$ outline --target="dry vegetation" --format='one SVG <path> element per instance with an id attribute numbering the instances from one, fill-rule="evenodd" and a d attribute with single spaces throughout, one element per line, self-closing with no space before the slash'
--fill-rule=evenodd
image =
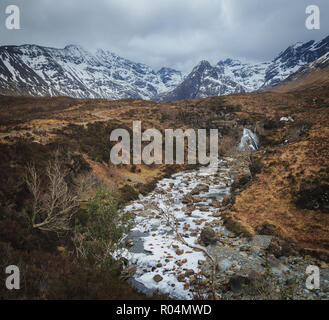
<path id="1" fill-rule="evenodd" d="M 62 186 L 58 192 L 60 196 L 67 187 L 76 192 L 80 205 L 77 215 L 81 221 L 85 221 L 85 201 L 92 197 L 101 184 L 118 192 L 118 203 L 122 204 L 136 198 L 139 193 L 145 194 L 153 190 L 157 180 L 180 170 L 184 170 L 188 166 L 165 166 L 127 165 L 115 166 L 109 162 L 109 152 L 113 143 L 109 141 L 109 133 L 116 128 L 125 128 L 131 132 L 133 120 L 142 120 L 143 129 L 156 128 L 162 131 L 166 128 L 218 128 L 223 136 L 223 142 L 220 148 L 221 155 L 234 155 L 234 149 L 241 135 L 243 127 L 256 128 L 260 137 L 261 147 L 257 153 L 241 158 L 244 166 L 248 164 L 251 170 L 251 179 L 235 186 L 230 210 L 226 213 L 227 219 L 232 227 L 254 234 L 259 226 L 267 223 L 274 226 L 278 236 L 296 242 L 301 248 L 314 250 L 319 253 L 329 253 L 329 227 L 328 200 L 321 198 L 328 191 L 329 171 L 328 137 L 329 133 L 329 87 L 319 87 L 311 91 L 305 90 L 287 93 L 268 92 L 159 103 L 128 99 L 116 101 L 52 98 L 0 97 L 0 226 L 0 265 L 17 264 L 23 269 L 25 288 L 18 297 L 16 293 L 0 292 L 1 298 L 92 298 L 115 299 L 143 298 L 118 279 L 118 270 L 114 269 L 105 276 L 100 270 L 96 272 L 88 261 L 76 263 L 71 231 L 59 237 L 54 233 L 35 226 L 47 223 L 47 213 L 60 216 L 61 210 L 49 211 L 51 200 L 46 191 L 51 191 L 51 178 L 59 179 Z M 49 167 L 55 150 L 60 150 L 59 157 L 65 178 L 55 174 L 54 166 Z M 296 122 L 279 122 L 282 116 L 291 116 Z M 30 179 L 26 179 L 26 168 L 29 163 L 34 163 L 36 167 L 29 167 Z M 25 217 L 33 215 L 33 202 L 36 206 L 34 222 Z M 43 197 L 39 198 L 37 184 L 43 191 Z M 67 203 L 72 205 L 70 196 Z"/>
<path id="2" fill-rule="evenodd" d="M 248 185 L 237 192 L 231 214 L 233 220 L 248 230 L 251 234 L 255 234 L 257 227 L 266 223 L 275 225 L 277 235 L 296 243 L 302 248 L 323 258 L 327 259 L 329 251 L 329 226 L 328 201 L 329 161 L 329 137 L 328 87 L 310 92 L 306 91 L 284 94 L 269 93 L 250 95 L 240 100 L 247 110 L 251 108 L 251 99 L 255 105 L 262 105 L 267 121 L 258 123 L 262 146 L 261 150 L 255 155 L 261 163 L 261 170 Z M 295 122 L 279 123 L 280 116 L 292 116 Z M 263 98 L 261 103 L 256 103 L 259 97 Z"/>

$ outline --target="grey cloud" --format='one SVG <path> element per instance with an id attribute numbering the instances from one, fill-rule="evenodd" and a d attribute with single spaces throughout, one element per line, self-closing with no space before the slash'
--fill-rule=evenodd
<path id="1" fill-rule="evenodd" d="M 156 69 L 165 66 L 181 69 L 187 72 L 203 58 L 213 63 L 228 57 L 237 58 L 254 61 L 263 61 L 272 58 L 292 43 L 299 41 L 318 40 L 329 34 L 329 2 L 325 0 L 282 0 L 100 0 L 93 1 L 80 0 L 2 0 L 0 6 L 0 44 L 18 44 L 29 43 L 57 47 L 62 47 L 68 44 L 80 44 L 88 50 L 104 48 L 135 61 L 146 63 Z M 21 30 L 6 30 L 4 26 L 5 16 L 5 7 L 10 4 L 17 4 L 21 10 Z M 321 29 L 310 31 L 305 28 L 305 8 L 311 4 L 317 4 L 321 11 Z"/>

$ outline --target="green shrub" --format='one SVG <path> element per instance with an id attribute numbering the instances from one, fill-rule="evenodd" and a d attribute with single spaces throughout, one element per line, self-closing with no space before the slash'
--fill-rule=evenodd
<path id="1" fill-rule="evenodd" d="M 76 221 L 76 227 L 73 240 L 76 248 L 77 254 L 82 257 L 92 261 L 96 265 L 107 269 L 113 266 L 113 261 L 111 258 L 110 253 L 119 247 L 119 242 L 123 235 L 130 227 L 130 213 L 123 213 L 114 194 L 111 191 L 99 190 L 91 201 L 87 204 L 86 209 L 87 216 L 85 218 L 83 223 Z"/>

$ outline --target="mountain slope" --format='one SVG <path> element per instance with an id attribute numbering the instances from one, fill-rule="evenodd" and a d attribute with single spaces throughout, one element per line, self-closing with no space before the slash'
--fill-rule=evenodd
<path id="1" fill-rule="evenodd" d="M 288 48 L 277 57 L 273 61 L 269 67 L 266 71 L 265 77 L 265 81 L 263 86 L 274 85 L 280 82 L 296 71 L 301 67 L 314 61 L 318 59 L 328 52 L 329 52 L 329 36 L 324 39 L 320 41 L 316 42 L 312 40 L 306 43 L 298 43 Z"/>
<path id="2" fill-rule="evenodd" d="M 268 86 L 272 86 L 279 83 L 305 65 L 316 60 L 329 51 L 329 36 L 319 42 L 311 41 L 304 43 L 298 43 L 288 48 L 279 54 L 273 61 L 253 64 L 249 63 L 243 63 L 237 60 L 228 59 L 223 61 L 219 61 L 214 67 L 208 61 L 201 61 L 178 87 L 169 92 L 158 95 L 155 99 L 160 101 L 179 100 L 190 98 L 199 98 L 243 92 L 252 92 Z"/>
<path id="3" fill-rule="evenodd" d="M 145 64 L 136 63 L 118 56 L 111 52 L 99 49 L 92 54 L 79 46 L 70 45 L 62 49 L 49 48 L 35 45 L 11 46 L 0 46 L 0 95 L 68 96 L 78 98 L 102 98 L 113 100 L 124 98 L 147 99 L 152 99 L 160 101 L 179 100 L 191 98 L 199 98 L 245 92 L 251 92 L 276 85 L 281 82 L 304 66 L 317 60 L 329 51 L 329 36 L 322 40 L 317 42 L 298 43 L 286 49 L 270 62 L 256 63 L 243 63 L 238 60 L 227 59 L 219 61 L 215 66 L 204 60 L 199 63 L 185 79 L 181 72 L 170 68 L 162 68 L 157 72 Z"/>
<path id="4" fill-rule="evenodd" d="M 93 54 L 78 46 L 71 45 L 61 49 L 49 48 L 33 45 L 24 45 L 22 46 L 6 46 L 0 47 L 0 94 L 35 95 L 45 95 L 56 96 L 63 95 L 82 98 L 104 98 L 108 99 L 135 98 L 148 99 L 157 94 L 174 88 L 182 79 L 181 72 L 166 67 L 156 72 L 146 65 L 129 61 L 110 52 L 99 49 Z"/>
<path id="5" fill-rule="evenodd" d="M 201 98 L 243 92 L 249 92 L 257 90 L 264 79 L 267 63 L 263 63 L 252 65 L 248 64 L 244 64 L 237 60 L 228 59 L 224 61 L 219 61 L 217 65 L 213 66 L 207 61 L 201 61 L 178 87 L 169 92 L 158 95 L 155 100 L 165 101 L 174 100 L 180 100 L 192 98 Z"/>
<path id="6" fill-rule="evenodd" d="M 268 90 L 279 92 L 286 92 L 294 90 L 301 90 L 306 88 L 311 89 L 326 86 L 324 85 L 329 85 L 329 52 L 324 55 L 315 61 L 301 68 L 296 72 L 291 75 L 286 79 L 282 82 L 277 85 L 268 88 Z"/>

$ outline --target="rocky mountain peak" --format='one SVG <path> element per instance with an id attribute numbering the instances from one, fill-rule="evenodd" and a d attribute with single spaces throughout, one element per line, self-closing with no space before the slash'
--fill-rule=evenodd
<path id="1" fill-rule="evenodd" d="M 200 61 L 186 77 L 181 72 L 171 68 L 163 67 L 156 71 L 144 64 L 134 62 L 119 56 L 108 50 L 99 49 L 92 53 L 77 45 L 71 44 L 62 49 L 51 48 L 34 45 L 10 46 L 0 46 L 0 94 L 47 95 L 51 96 L 64 95 L 83 98 L 102 98 L 109 99 L 132 98 L 162 100 L 170 100 L 214 96 L 243 92 L 251 92 L 280 83 L 302 67 L 315 61 L 329 52 L 329 36 L 319 41 L 298 42 L 290 46 L 269 62 L 247 63 L 231 58 L 221 60 L 214 66 L 207 60 Z"/>
<path id="2" fill-rule="evenodd" d="M 212 67 L 210 63 L 208 62 L 210 61 L 205 60 L 201 60 L 198 64 L 193 70 L 196 71 L 200 71 L 202 72 L 207 69 L 211 69 Z"/>
<path id="3" fill-rule="evenodd" d="M 7 46 L 0 47 L 0 94 L 57 96 L 61 95 L 82 98 L 103 98 L 111 100 L 125 98 L 151 99 L 154 95 L 173 89 L 182 81 L 181 73 L 173 69 L 166 72 L 165 76 L 158 74 L 149 66 L 120 57 L 107 50 L 98 49 L 94 54 L 80 46 L 71 44 L 62 49 L 44 47 L 35 45 Z"/>

